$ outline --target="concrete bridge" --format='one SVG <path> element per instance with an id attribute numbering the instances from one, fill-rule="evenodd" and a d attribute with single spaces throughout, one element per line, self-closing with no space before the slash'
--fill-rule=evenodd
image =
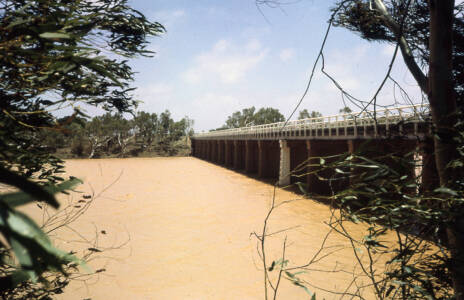
<path id="1" fill-rule="evenodd" d="M 327 181 L 322 181 L 313 173 L 319 167 L 314 164 L 302 164 L 309 159 L 315 158 L 331 156 L 346 153 L 355 153 L 359 148 L 368 149 L 362 154 L 376 156 L 393 153 L 402 154 L 414 152 L 422 159 L 422 177 L 422 186 L 431 187 L 437 185 L 437 178 L 433 154 L 433 144 L 430 139 L 431 133 L 429 122 L 429 111 L 427 105 L 414 105 L 394 108 L 305 119 L 301 120 L 222 130 L 196 134 L 192 139 L 192 152 L 193 156 L 249 173 L 255 173 L 262 178 L 275 178 L 280 186 L 285 186 L 297 181 L 302 181 L 306 183 L 308 192 L 318 194 L 327 194 L 331 192 Z M 413 166 L 410 174 L 416 173 Z M 298 167 L 298 171 L 290 173 Z M 325 176 L 331 176 L 326 172 Z"/>

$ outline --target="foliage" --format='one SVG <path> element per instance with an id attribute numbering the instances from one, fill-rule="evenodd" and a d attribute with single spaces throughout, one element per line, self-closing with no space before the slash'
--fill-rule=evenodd
<path id="1" fill-rule="evenodd" d="M 428 167 L 435 167 L 439 186 L 430 185 L 420 173 L 417 177 L 418 167 L 424 169 L 423 162 L 413 159 L 418 150 L 405 154 L 404 149 L 383 155 L 362 151 L 328 158 L 321 158 L 306 163 L 319 169 L 311 173 L 332 186 L 332 193 L 328 198 L 341 215 L 334 220 L 330 220 L 331 231 L 335 231 L 347 238 L 351 245 L 361 272 L 353 272 L 353 281 L 348 284 L 356 290 L 352 293 L 347 290 L 341 294 L 364 300 L 361 290 L 366 287 L 373 288 L 377 299 L 464 299 L 464 225 L 462 217 L 464 211 L 463 200 L 463 154 L 461 150 L 464 144 L 462 123 L 463 91 L 463 22 L 464 4 L 450 0 L 422 0 L 418 1 L 400 0 L 385 1 L 379 0 L 340 0 L 333 8 L 327 31 L 314 67 L 322 60 L 322 71 L 342 93 L 342 101 L 348 100 L 365 111 L 370 104 L 376 108 L 376 97 L 389 79 L 397 87 L 402 87 L 389 75 L 399 49 L 403 60 L 430 104 L 430 116 L 423 118 L 431 121 L 433 141 L 416 139 L 434 149 L 428 155 L 434 156 Z M 391 62 L 384 79 L 370 101 L 363 101 L 352 96 L 324 69 L 324 47 L 332 25 L 341 26 L 357 33 L 366 40 L 385 42 L 396 46 Z M 345 221 L 368 224 L 367 232 L 362 239 L 357 239 L 344 227 Z M 375 262 L 380 255 L 388 257 L 385 269 L 379 269 Z M 389 243 L 385 241 L 393 233 L 397 238 Z M 265 240 L 266 220 L 263 233 L 257 240 Z M 280 3 L 276 1 L 260 0 L 256 3 Z M 304 271 L 308 265 L 291 268 Z M 285 265 L 281 264 L 283 272 L 288 271 Z M 265 253 L 261 253 L 261 258 L 265 262 Z M 296 281 L 304 285 L 309 282 Z M 365 284 L 366 277 L 370 283 Z"/>
<path id="2" fill-rule="evenodd" d="M 150 22 L 139 12 L 128 6 L 126 0 L 105 0 L 97 1 L 87 0 L 65 1 L 0 0 L 0 94 L 2 99 L 0 106 L 0 182 L 14 186 L 21 190 L 18 195 L 1 194 L 1 233 L 9 242 L 9 246 L 2 241 L 1 258 L 5 259 L 11 249 L 21 265 L 12 269 L 8 263 L 2 263 L 0 267 L 2 284 L 0 293 L 5 293 L 15 287 L 18 282 L 26 280 L 44 280 L 43 273 L 47 270 L 63 271 L 63 265 L 76 259 L 53 248 L 45 234 L 26 215 L 18 213 L 11 205 L 35 200 L 46 201 L 58 206 L 51 194 L 70 189 L 75 180 L 67 181 L 57 175 L 63 172 L 63 162 L 49 153 L 66 142 L 58 132 L 68 134 L 66 127 L 82 113 L 77 105 L 97 105 L 107 110 L 115 109 L 121 112 L 131 111 L 137 101 L 131 97 L 133 73 L 127 59 L 140 55 L 149 56 L 151 52 L 145 50 L 147 37 L 161 34 L 165 30 L 160 24 Z M 58 121 L 51 112 L 65 107 L 74 107 L 74 114 Z M 76 152 L 80 152 L 78 143 L 74 143 Z M 43 146 L 44 141 L 51 143 L 50 147 Z M 81 130 L 77 125 L 71 130 Z"/>
<path id="3" fill-rule="evenodd" d="M 193 134 L 193 121 L 186 116 L 177 122 L 172 119 L 170 112 L 167 110 L 159 115 L 140 111 L 131 120 L 118 113 L 107 113 L 100 116 L 96 116 L 89 120 L 79 118 L 65 126 L 66 132 L 60 132 L 45 130 L 39 131 L 42 138 L 42 146 L 55 152 L 58 157 L 82 157 L 93 158 L 113 156 L 119 157 L 136 156 L 144 153 L 148 155 L 169 155 L 188 154 L 188 137 Z M 178 144 L 185 136 L 184 146 Z"/>
<path id="4" fill-rule="evenodd" d="M 270 108 L 262 108 L 255 113 L 253 117 L 254 123 L 253 125 L 258 125 L 274 123 L 281 122 L 285 121 L 285 117 L 280 113 L 278 109 Z"/>
<path id="5" fill-rule="evenodd" d="M 236 128 L 250 126 L 254 125 L 253 119 L 255 112 L 255 108 L 254 106 L 252 107 L 243 109 L 241 112 L 239 111 L 234 112 L 231 116 L 229 116 L 223 128 Z"/>
<path id="6" fill-rule="evenodd" d="M 320 112 L 316 111 L 311 111 L 311 113 L 309 113 L 307 109 L 303 109 L 303 110 L 299 112 L 298 120 L 300 120 L 310 118 L 318 118 L 323 116 Z"/>
<path id="7" fill-rule="evenodd" d="M 286 121 L 284 117 L 277 109 L 273 108 L 262 108 L 255 112 L 255 108 L 253 105 L 252 107 L 243 109 L 241 112 L 239 111 L 234 112 L 226 121 L 225 125 L 218 129 L 236 128 L 257 125 L 273 123 Z"/>
<path id="8" fill-rule="evenodd" d="M 347 106 L 343 107 L 343 108 L 339 110 L 339 113 L 344 114 L 348 114 L 352 113 L 352 110 L 348 107 Z"/>
<path id="9" fill-rule="evenodd" d="M 386 256 L 388 260 L 385 271 L 381 274 L 370 271 L 364 273 L 370 279 L 379 299 L 449 299 L 452 295 L 451 275 L 448 266 L 451 261 L 446 238 L 442 229 L 448 227 L 460 211 L 457 206 L 462 197 L 461 192 L 440 188 L 430 190 L 421 184 L 421 180 L 414 175 L 414 170 L 421 163 L 414 160 L 414 152 L 404 154 L 400 151 L 382 156 L 372 156 L 361 150 L 357 153 L 340 157 L 340 161 L 324 167 L 343 172 L 345 177 L 339 177 L 335 180 L 350 180 L 350 187 L 334 194 L 331 200 L 342 208 L 340 221 L 349 220 L 356 223 L 363 222 L 369 224 L 368 232 L 362 240 L 351 240 L 358 247 L 362 247 L 371 256 Z M 392 244 L 385 243 L 386 237 L 396 232 L 396 241 Z M 340 227 L 344 236 L 352 236 L 344 227 Z M 362 263 L 360 258 L 359 263 L 364 265 L 365 270 L 370 270 L 367 263 Z"/>
<path id="10" fill-rule="evenodd" d="M 408 1 L 400 0 L 390 1 L 387 7 L 388 11 L 397 24 L 401 24 L 402 36 L 404 36 L 411 50 L 413 57 L 418 61 L 422 68 L 427 68 L 429 64 L 430 50 L 429 46 L 430 28 L 430 16 L 428 2 L 427 0 Z M 384 16 L 372 7 L 371 1 L 341 1 L 335 7 L 340 7 L 335 20 L 334 25 L 346 28 L 358 34 L 364 39 L 370 41 L 385 42 L 394 45 L 397 43 L 397 37 L 384 21 Z M 455 15 L 453 27 L 453 66 L 454 84 L 458 102 L 463 106 L 464 92 L 464 20 L 462 17 L 464 12 L 464 2 L 455 6 Z"/>

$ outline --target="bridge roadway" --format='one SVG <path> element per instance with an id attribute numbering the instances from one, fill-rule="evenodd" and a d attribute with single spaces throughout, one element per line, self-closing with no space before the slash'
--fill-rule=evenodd
<path id="1" fill-rule="evenodd" d="M 420 169 L 422 187 L 429 189 L 437 185 L 437 173 L 435 168 L 429 116 L 428 105 L 414 105 L 357 113 L 351 113 L 292 121 L 215 131 L 195 134 L 192 139 L 192 155 L 196 157 L 239 170 L 244 170 L 248 173 L 257 173 L 260 178 L 275 178 L 282 187 L 298 181 L 306 182 L 309 193 L 320 194 L 330 194 L 330 189 L 327 181 L 321 181 L 314 173 L 318 168 L 313 158 L 325 157 L 345 153 L 355 153 L 362 148 L 364 155 L 373 158 L 392 153 L 402 155 L 414 153 L 421 158 L 422 164 L 417 164 Z M 411 163 L 411 174 L 419 173 Z M 332 176 L 326 170 L 324 176 Z"/>

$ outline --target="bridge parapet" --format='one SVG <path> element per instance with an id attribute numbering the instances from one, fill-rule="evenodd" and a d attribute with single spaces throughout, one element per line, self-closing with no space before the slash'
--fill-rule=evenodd
<path id="1" fill-rule="evenodd" d="M 416 105 L 404 106 L 371 111 L 343 114 L 283 122 L 261 125 L 229 129 L 215 131 L 195 134 L 193 138 L 200 140 L 246 140 L 250 139 L 257 140 L 304 139 L 351 139 L 378 138 L 392 136 L 412 136 L 427 135 L 430 130 L 428 125 L 429 115 L 429 106 L 426 104 L 418 104 Z"/>

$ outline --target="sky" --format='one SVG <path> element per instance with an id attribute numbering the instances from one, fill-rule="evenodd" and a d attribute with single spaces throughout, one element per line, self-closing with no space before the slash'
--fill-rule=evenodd
<path id="1" fill-rule="evenodd" d="M 258 9 L 254 0 L 131 0 L 130 5 L 144 13 L 149 20 L 159 22 L 166 27 L 167 33 L 151 39 L 148 49 L 157 52 L 153 58 L 140 58 L 132 61 L 131 65 L 137 73 L 133 84 L 137 89 L 134 96 L 144 102 L 139 105 L 138 110 L 159 113 L 169 109 L 175 121 L 185 116 L 194 120 L 194 130 L 198 132 L 220 127 L 233 112 L 252 106 L 277 108 L 287 119 L 296 107 L 305 89 L 314 63 L 320 48 L 334 1 L 322 0 L 301 0 L 276 8 L 262 6 Z M 348 30 L 334 27 L 330 32 L 324 52 L 326 70 L 349 92 L 362 100 L 370 100 L 385 74 L 395 47 L 382 43 L 369 43 Z M 308 93 L 292 119 L 296 118 L 299 110 L 305 109 L 318 111 L 325 115 L 335 115 L 344 105 L 339 91 L 329 79 L 321 73 L 319 65 Z M 408 92 L 413 102 L 422 102 L 420 91 L 399 55 L 392 72 L 393 76 Z M 390 104 L 395 102 L 406 103 L 390 82 L 379 97 L 379 103 Z M 349 105 L 355 111 L 359 110 L 354 106 Z"/>

